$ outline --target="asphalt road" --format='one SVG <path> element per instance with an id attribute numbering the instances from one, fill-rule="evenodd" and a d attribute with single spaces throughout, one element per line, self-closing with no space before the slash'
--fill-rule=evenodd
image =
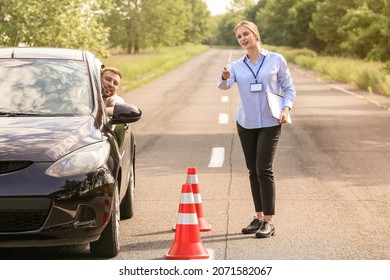
<path id="1" fill-rule="evenodd" d="M 369 94 L 341 84 L 331 84 L 320 79 L 314 74 L 291 65 L 291 71 L 297 91 L 297 98 L 292 113 L 293 125 L 284 125 L 274 164 L 277 194 L 275 223 L 276 233 L 274 237 L 266 239 L 257 239 L 252 235 L 242 235 L 241 231 L 252 219 L 254 213 L 247 173 L 239 140 L 236 133 L 234 115 L 239 100 L 237 86 L 228 91 L 221 91 L 216 86 L 216 79 L 224 65 L 242 55 L 242 51 L 212 49 L 148 84 L 125 94 L 126 101 L 137 105 L 143 110 L 143 117 L 139 122 L 131 125 L 137 139 L 136 188 L 136 214 L 132 219 L 121 222 L 121 253 L 114 259 L 133 260 L 162 260 L 174 242 L 175 235 L 171 228 L 176 224 L 182 184 L 186 181 L 187 167 L 196 167 L 205 218 L 212 226 L 212 231 L 200 234 L 203 245 L 208 249 L 212 258 L 218 260 L 362 260 L 390 260 L 390 148 L 389 109 L 390 99 Z M 0 254 L 3 258 L 62 259 L 89 259 L 88 246 L 76 247 L 21 249 L 1 249 Z M 212 148 L 224 149 L 222 167 L 211 161 Z"/>

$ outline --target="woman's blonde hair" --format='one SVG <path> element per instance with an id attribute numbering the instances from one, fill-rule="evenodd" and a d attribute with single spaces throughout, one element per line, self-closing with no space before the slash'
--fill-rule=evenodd
<path id="1" fill-rule="evenodd" d="M 259 31 L 257 25 L 252 22 L 245 20 L 240 22 L 235 26 L 234 31 L 235 34 L 237 30 L 237 29 L 242 26 L 247 27 L 258 39 L 259 43 L 261 43 L 261 39 Z"/>

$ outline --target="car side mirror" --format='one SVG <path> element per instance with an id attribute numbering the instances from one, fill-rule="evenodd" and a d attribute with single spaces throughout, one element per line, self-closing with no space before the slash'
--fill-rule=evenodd
<path id="1" fill-rule="evenodd" d="M 111 124 L 115 124 L 132 123 L 137 121 L 141 118 L 142 112 L 138 107 L 132 104 L 126 103 L 117 103 L 114 108 L 113 113 L 111 120 L 110 119 Z"/>

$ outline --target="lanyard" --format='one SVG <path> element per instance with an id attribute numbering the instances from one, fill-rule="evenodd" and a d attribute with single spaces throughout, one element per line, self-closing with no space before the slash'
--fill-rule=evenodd
<path id="1" fill-rule="evenodd" d="M 256 73 L 256 75 L 247 63 L 246 61 L 246 57 L 244 58 L 244 62 L 249 69 L 252 73 L 255 79 L 255 82 L 258 83 L 257 78 L 257 76 L 264 62 L 265 58 L 265 57 L 264 55 L 261 63 Z"/>

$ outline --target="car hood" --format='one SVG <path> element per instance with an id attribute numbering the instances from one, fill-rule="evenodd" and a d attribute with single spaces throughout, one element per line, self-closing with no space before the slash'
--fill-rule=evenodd
<path id="1" fill-rule="evenodd" d="M 101 131 L 96 129 L 94 123 L 95 119 L 91 116 L 84 116 L 80 117 L 0 117 L 0 161 L 15 160 L 28 160 L 36 162 L 53 161 L 81 147 L 95 142 L 102 141 L 103 137 Z"/>

